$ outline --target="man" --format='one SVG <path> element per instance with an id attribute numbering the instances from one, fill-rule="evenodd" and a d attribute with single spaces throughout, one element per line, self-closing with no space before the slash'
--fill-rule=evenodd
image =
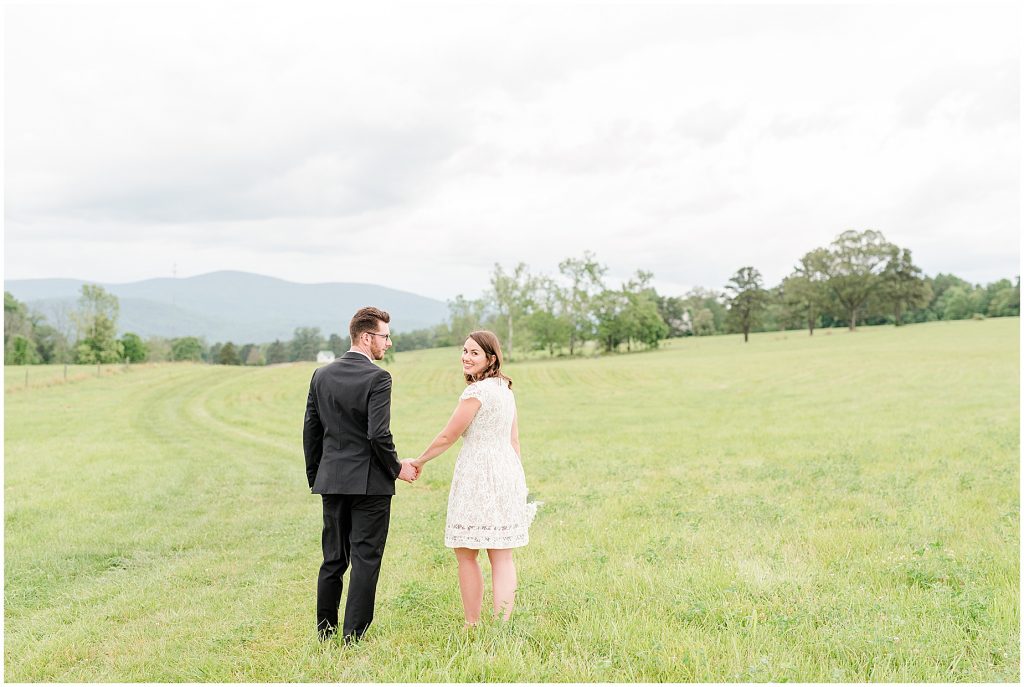
<path id="1" fill-rule="evenodd" d="M 418 470 L 407 461 L 399 461 L 390 429 L 390 403 L 392 380 L 389 373 L 375 364 L 391 346 L 388 312 L 370 306 L 357 311 L 350 323 L 351 349 L 341 357 L 313 372 L 302 431 L 307 477 L 312 493 L 323 495 L 323 562 L 319 572 L 317 591 L 317 631 L 322 642 L 336 635 L 344 571 L 351 565 L 343 631 L 346 643 L 358 640 L 372 623 L 376 588 L 389 524 L 391 499 L 394 494 L 396 478 L 411 482 L 418 477 Z"/>

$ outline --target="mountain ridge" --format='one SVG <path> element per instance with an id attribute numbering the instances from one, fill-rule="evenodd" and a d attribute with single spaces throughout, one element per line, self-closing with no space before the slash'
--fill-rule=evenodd
<path id="1" fill-rule="evenodd" d="M 76 305 L 82 284 L 98 284 L 119 298 L 120 310 L 118 329 L 120 333 L 131 331 L 144 337 L 155 336 L 173 337 L 191 335 L 205 337 L 208 341 L 261 342 L 290 339 L 296 327 L 319 327 L 325 337 L 332 333 L 345 335 L 350 317 L 360 307 L 374 305 L 388 311 L 392 317 L 391 328 L 398 333 L 432 326 L 447 320 L 447 303 L 409 292 L 373 284 L 342 282 L 299 283 L 261 274 L 224 270 L 184 278 L 158 277 L 133 282 L 113 283 L 64 278 L 7 280 L 4 289 L 48 318 L 56 308 Z"/>

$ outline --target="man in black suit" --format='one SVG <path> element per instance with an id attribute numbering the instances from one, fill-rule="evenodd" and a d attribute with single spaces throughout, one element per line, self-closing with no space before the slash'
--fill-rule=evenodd
<path id="1" fill-rule="evenodd" d="M 419 476 L 415 466 L 398 459 L 390 427 L 391 375 L 372 361 L 381 360 L 390 345 L 389 314 L 374 307 L 360 308 L 350 322 L 351 350 L 313 373 L 302 431 L 307 477 L 312 493 L 323 495 L 323 563 L 320 568 L 317 591 L 317 629 L 321 641 L 336 635 L 343 573 L 352 565 L 343 627 L 345 642 L 358 640 L 373 621 L 375 594 L 389 524 L 391 499 L 395 492 L 395 479 L 412 482 Z"/>

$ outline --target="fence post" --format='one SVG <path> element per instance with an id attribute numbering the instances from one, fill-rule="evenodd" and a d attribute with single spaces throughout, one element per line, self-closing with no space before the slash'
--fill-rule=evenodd
<path id="1" fill-rule="evenodd" d="M 29 384 L 29 369 L 27 365 L 26 364 L 25 375 L 25 387 L 28 388 Z"/>
<path id="2" fill-rule="evenodd" d="M 64 364 L 64 380 L 67 380 L 67 376 L 68 366 L 66 362 Z"/>

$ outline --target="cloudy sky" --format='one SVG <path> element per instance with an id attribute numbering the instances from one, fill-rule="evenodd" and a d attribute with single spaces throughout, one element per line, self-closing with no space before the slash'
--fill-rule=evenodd
<path id="1" fill-rule="evenodd" d="M 704 6 L 663 3 L 263 3 L 8 4 L 5 14 L 5 278 L 74 277 L 112 283 L 233 268 L 301 282 L 341 281 L 378 283 L 442 299 L 482 293 L 494 263 L 527 262 L 536 272 L 555 274 L 559 260 L 592 249 L 617 283 L 639 268 L 653 271 L 658 290 L 675 295 L 695 285 L 719 288 L 739 266 L 754 265 L 774 285 L 807 250 L 827 244 L 845 229 L 877 229 L 912 252 L 925 273 L 950 272 L 981 283 L 1019 274 L 1021 13 L 1014 5 L 934 7 L 925 4 Z"/>

